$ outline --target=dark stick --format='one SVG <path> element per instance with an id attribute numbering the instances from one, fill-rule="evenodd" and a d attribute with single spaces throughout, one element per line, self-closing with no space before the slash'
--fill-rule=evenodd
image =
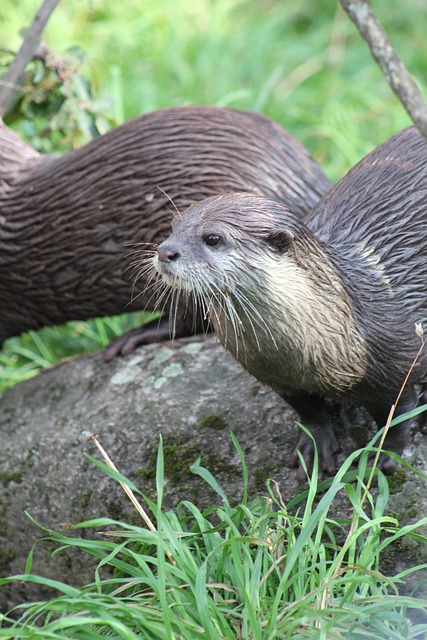
<path id="1" fill-rule="evenodd" d="M 427 105 L 417 85 L 406 68 L 404 64 L 393 48 L 384 30 L 372 11 L 368 0 L 340 0 L 341 5 L 347 13 L 368 45 L 372 55 L 380 67 L 390 86 L 401 102 L 411 119 L 425 139 L 427 140 Z"/>
<path id="2" fill-rule="evenodd" d="M 20 88 L 24 71 L 28 63 L 34 56 L 38 48 L 43 31 L 47 23 L 59 0 L 44 0 L 32 23 L 26 32 L 21 47 L 0 82 L 0 118 L 6 113 L 13 100 L 16 93 Z"/>

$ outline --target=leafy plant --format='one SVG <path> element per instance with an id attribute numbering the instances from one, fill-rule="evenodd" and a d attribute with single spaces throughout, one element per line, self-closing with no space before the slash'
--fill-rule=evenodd
<path id="1" fill-rule="evenodd" d="M 108 130 L 115 122 L 110 115 L 112 108 L 111 100 L 93 97 L 91 84 L 79 73 L 79 69 L 86 59 L 86 55 L 80 47 L 70 47 L 64 56 L 58 56 L 46 47 L 41 47 L 37 56 L 27 67 L 22 89 L 11 111 L 7 114 L 5 121 L 9 126 L 14 125 L 32 144 L 41 153 L 51 153 L 57 150 L 65 151 L 78 147 Z"/>

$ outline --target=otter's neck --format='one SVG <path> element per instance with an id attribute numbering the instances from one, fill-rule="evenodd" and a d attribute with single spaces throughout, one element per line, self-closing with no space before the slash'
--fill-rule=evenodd
<path id="1" fill-rule="evenodd" d="M 249 302 L 245 303 L 238 290 L 232 297 L 239 320 L 230 318 L 228 314 L 217 308 L 218 319 L 213 321 L 225 346 L 248 371 L 280 393 L 285 393 L 293 388 L 313 393 L 337 394 L 354 386 L 362 379 L 366 369 L 366 348 L 350 303 L 339 274 L 318 242 L 308 231 L 302 240 L 296 240 L 292 252 L 267 261 L 255 275 L 250 289 L 245 283 L 244 295 Z"/>
<path id="2" fill-rule="evenodd" d="M 41 156 L 34 148 L 27 144 L 13 131 L 6 126 L 0 118 L 0 191 L 7 188 L 14 180 L 20 172 L 28 168 Z"/>

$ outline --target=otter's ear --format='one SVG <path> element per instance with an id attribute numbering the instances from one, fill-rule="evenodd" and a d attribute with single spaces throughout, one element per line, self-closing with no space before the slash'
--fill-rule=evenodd
<path id="1" fill-rule="evenodd" d="M 279 253 L 285 253 L 294 239 L 293 233 L 287 230 L 281 230 L 272 232 L 268 237 L 267 242 Z"/>

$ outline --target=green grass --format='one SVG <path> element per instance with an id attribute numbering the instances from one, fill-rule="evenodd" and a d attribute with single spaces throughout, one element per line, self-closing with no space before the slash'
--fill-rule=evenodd
<path id="1" fill-rule="evenodd" d="M 53 14 L 45 33 L 45 42 L 57 55 L 64 55 L 70 46 L 81 46 L 87 55 L 81 71 L 89 83 L 89 92 L 80 86 L 65 89 L 67 107 L 62 115 L 62 128 L 72 130 L 83 117 L 81 106 L 88 98 L 94 111 L 109 115 L 117 123 L 153 109 L 186 103 L 213 104 L 260 111 L 273 118 L 302 141 L 335 182 L 363 156 L 398 130 L 409 124 L 409 119 L 387 85 L 356 30 L 334 0 L 199 0 L 146 2 L 127 0 L 125 4 L 110 0 L 63 0 Z M 378 0 L 372 5 L 398 51 L 416 78 L 424 82 L 427 75 L 427 57 L 425 53 L 425 35 L 427 28 L 427 8 L 424 0 L 409 0 L 405 3 Z M 0 390 L 20 380 L 19 366 L 25 379 L 46 363 L 33 339 L 25 337 L 22 346 L 13 339 L 5 347 L 0 364 Z M 19 31 L 30 22 L 40 0 L 3 0 L 0 4 L 0 49 L 16 50 L 20 43 Z M 36 117 L 14 125 L 44 150 L 53 140 L 43 141 L 39 131 L 41 123 Z M 89 325 L 94 340 L 75 340 L 75 352 L 97 349 L 103 344 L 104 328 L 98 322 L 99 338 Z M 67 331 L 43 333 L 42 341 L 68 341 Z M 81 144 L 94 130 L 84 120 L 79 136 L 74 136 Z M 66 148 L 65 143 L 52 136 L 57 152 Z M 22 349 L 29 355 L 34 348 L 35 358 L 22 361 Z M 107 126 L 106 118 L 98 117 L 99 131 Z M 5 65 L 11 56 L 4 54 L 1 59 Z"/>
<path id="2" fill-rule="evenodd" d="M 42 369 L 48 368 L 59 361 L 80 354 L 90 353 L 106 346 L 116 337 L 121 335 L 124 331 L 129 330 L 146 322 L 154 317 L 152 313 L 141 312 L 108 318 L 98 318 L 84 322 L 72 321 L 60 327 L 46 327 L 37 332 L 31 331 L 20 336 L 14 337 L 6 341 L 0 354 L 0 391 L 4 391 L 22 381 L 32 377 Z"/>
<path id="3" fill-rule="evenodd" d="M 103 518 L 77 525 L 73 530 L 94 529 L 93 539 L 71 537 L 68 533 L 44 529 L 45 537 L 54 541 L 59 550 L 74 547 L 100 561 L 92 584 L 77 588 L 30 574 L 32 556 L 28 560 L 26 574 L 0 580 L 0 587 L 14 580 L 23 580 L 52 587 L 58 594 L 49 601 L 21 605 L 14 611 L 15 623 L 9 615 L 0 622 L 0 638 L 63 639 L 69 638 L 89 640 L 105 637 L 128 639 L 246 639 L 250 640 L 295 639 L 398 640 L 423 637 L 427 632 L 426 608 L 427 600 L 398 593 L 405 579 L 423 568 L 408 569 L 395 576 L 384 576 L 380 569 L 380 562 L 387 547 L 407 536 L 426 542 L 417 530 L 427 519 L 402 528 L 394 518 L 385 515 L 389 495 L 387 479 L 378 473 L 378 491 L 371 493 L 361 479 L 367 477 L 367 450 L 362 453 L 357 471 L 348 471 L 361 452 L 353 453 L 333 479 L 319 485 L 315 471 L 306 493 L 285 505 L 273 483 L 267 495 L 248 501 L 247 484 L 248 472 L 241 449 L 233 437 L 242 465 L 242 500 L 234 506 L 210 472 L 196 461 L 190 468 L 217 493 L 218 503 L 204 511 L 185 499 L 173 510 L 163 510 L 163 454 L 160 444 L 157 463 L 157 502 L 145 500 L 155 520 L 154 530 Z M 335 498 L 341 493 L 346 495 L 353 512 L 348 520 L 336 520 Z M 143 494 L 128 480 L 102 463 L 92 460 L 102 469 L 143 499 Z"/>

